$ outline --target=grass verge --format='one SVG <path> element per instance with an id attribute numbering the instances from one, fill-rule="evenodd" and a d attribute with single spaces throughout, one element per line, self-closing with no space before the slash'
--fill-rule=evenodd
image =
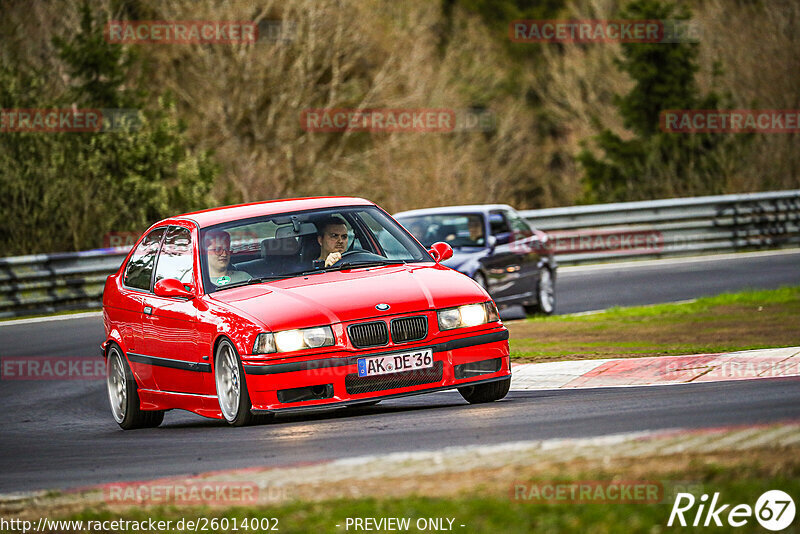
<path id="1" fill-rule="evenodd" d="M 671 531 L 667 523 L 677 491 L 688 491 L 698 498 L 704 493 L 710 495 L 719 492 L 719 504 L 746 504 L 753 507 L 761 494 L 772 489 L 780 489 L 791 495 L 800 495 L 800 463 L 794 447 L 736 452 L 696 453 L 646 458 L 617 459 L 602 463 L 582 461 L 498 472 L 486 476 L 476 473 L 469 477 L 473 485 L 465 485 L 463 474 L 453 492 L 441 487 L 437 492 L 391 497 L 312 500 L 300 500 L 277 506 L 241 507 L 224 509 L 203 507 L 188 508 L 160 507 L 145 510 L 131 509 L 121 512 L 99 509 L 87 509 L 69 516 L 75 520 L 171 520 L 174 526 L 179 519 L 205 521 L 212 526 L 212 519 L 227 519 L 208 532 L 251 532 L 240 525 L 266 518 L 277 518 L 278 531 L 286 533 L 328 532 L 332 533 L 353 532 L 355 528 L 346 529 L 347 518 L 410 518 L 408 532 L 431 531 L 417 529 L 417 520 L 440 519 L 445 527 L 452 518 L 452 531 L 517 533 L 540 532 L 654 533 Z M 546 502 L 537 499 L 531 488 L 541 488 L 556 483 L 566 486 L 588 483 L 638 483 L 660 485 L 659 502 L 620 503 L 604 501 L 572 502 L 568 499 Z M 737 532 L 763 531 L 752 516 Z M 680 531 L 699 532 L 709 529 L 687 527 Z M 697 510 L 696 506 L 686 516 L 691 523 Z M 730 527 L 726 526 L 711 531 L 731 531 Z M 796 526 L 782 532 L 796 532 Z M 727 511 L 720 516 L 724 523 Z M 218 528 L 223 523 L 229 528 Z"/>
<path id="2" fill-rule="evenodd" d="M 597 314 L 533 318 L 508 323 L 512 360 L 521 363 L 604 358 L 635 357 L 728 352 L 742 350 L 800 345 L 800 329 L 797 318 L 800 314 L 800 287 L 788 287 L 775 290 L 748 291 L 701 298 L 689 303 L 671 304 L 624 308 L 613 308 Z"/>

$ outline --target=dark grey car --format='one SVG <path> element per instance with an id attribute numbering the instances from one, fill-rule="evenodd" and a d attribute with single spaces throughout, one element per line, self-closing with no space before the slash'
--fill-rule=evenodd
<path id="1" fill-rule="evenodd" d="M 395 219 L 404 226 L 428 249 L 433 242 L 444 241 L 453 246 L 454 256 L 443 264 L 467 275 L 486 288 L 499 307 L 520 303 L 528 314 L 538 313 L 552 314 L 555 308 L 555 285 L 557 264 L 549 246 L 547 234 L 534 228 L 507 204 L 440 207 L 407 211 L 394 214 Z"/>

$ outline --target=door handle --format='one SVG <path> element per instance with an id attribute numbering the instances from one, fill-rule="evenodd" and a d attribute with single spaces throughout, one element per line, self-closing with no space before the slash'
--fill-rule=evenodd
<path id="1" fill-rule="evenodd" d="M 147 315 L 152 315 L 153 312 L 153 308 L 150 306 L 145 306 L 143 309 L 143 313 Z"/>

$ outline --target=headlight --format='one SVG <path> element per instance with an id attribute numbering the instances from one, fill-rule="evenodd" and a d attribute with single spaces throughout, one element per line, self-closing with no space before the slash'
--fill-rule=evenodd
<path id="1" fill-rule="evenodd" d="M 448 330 L 457 328 L 474 326 L 499 321 L 498 313 L 494 303 L 492 301 L 483 303 L 466 305 L 455 308 L 450 308 L 437 311 L 438 322 L 440 330 Z"/>
<path id="2" fill-rule="evenodd" d="M 271 353 L 276 351 L 275 346 L 274 337 L 272 333 L 262 333 L 257 336 L 254 345 L 253 350 L 253 354 L 264 354 Z"/>
<path id="3" fill-rule="evenodd" d="M 304 338 L 303 333 L 299 330 L 288 330 L 288 331 L 275 332 L 275 342 L 277 351 L 282 352 L 287 352 L 296 351 L 304 348 Z"/>
<path id="4" fill-rule="evenodd" d="M 253 354 L 263 354 L 275 352 L 288 352 L 311 348 L 330 346 L 334 344 L 334 336 L 331 326 L 322 326 L 303 329 L 289 330 L 272 333 L 263 333 L 258 335 L 255 342 L 253 350 Z"/>

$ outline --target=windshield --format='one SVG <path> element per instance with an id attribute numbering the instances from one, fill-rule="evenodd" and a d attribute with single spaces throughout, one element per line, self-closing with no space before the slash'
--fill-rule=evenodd
<path id="1" fill-rule="evenodd" d="M 453 247 L 483 247 L 485 243 L 485 222 L 482 214 L 472 213 L 474 214 L 441 214 L 418 216 L 408 216 L 398 217 L 398 221 L 425 246 L 430 247 L 434 242 L 445 241 Z"/>
<path id="2" fill-rule="evenodd" d="M 325 209 L 280 214 L 230 222 L 203 229 L 200 234 L 201 265 L 205 290 L 210 293 L 221 289 L 276 279 L 363 266 L 433 261 L 428 252 L 412 239 L 404 229 L 375 205 L 354 207 Z"/>

